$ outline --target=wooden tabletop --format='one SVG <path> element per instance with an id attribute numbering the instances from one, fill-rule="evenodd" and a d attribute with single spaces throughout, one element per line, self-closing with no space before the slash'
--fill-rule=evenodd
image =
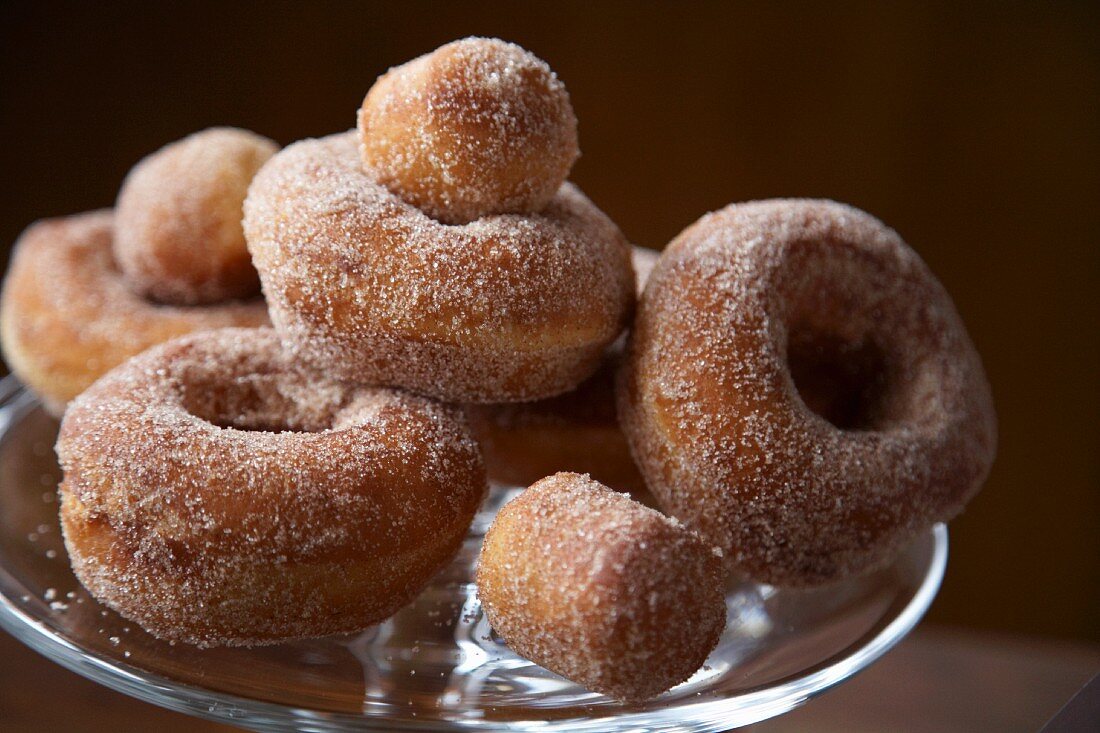
<path id="1" fill-rule="evenodd" d="M 955 731 L 1037 731 L 1100 667 L 1100 647 L 1048 640 L 989 635 L 925 625 L 866 672 L 788 715 L 750 727 L 751 733 L 864 733 L 894 731 L 951 733 Z M 54 664 L 0 632 L 0 733 L 35 731 L 65 731 L 69 733 L 100 733 L 105 731 L 156 730 L 160 733 L 230 731 L 234 728 L 192 718 L 155 707 L 101 687 Z"/>

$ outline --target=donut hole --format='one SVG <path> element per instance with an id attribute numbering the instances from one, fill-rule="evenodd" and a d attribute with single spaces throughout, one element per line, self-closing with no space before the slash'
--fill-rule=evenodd
<path id="1" fill-rule="evenodd" d="M 188 381 L 183 390 L 182 405 L 190 414 L 220 428 L 254 432 L 320 432 L 331 428 L 343 400 L 343 389 L 315 384 L 308 388 L 299 375 L 284 373 L 254 373 L 235 377 L 210 375 Z"/>
<path id="2" fill-rule="evenodd" d="M 441 223 L 465 224 L 493 214 L 539 212 L 547 206 L 567 177 L 579 153 L 576 117 L 566 89 L 546 63 L 520 47 L 497 39 L 467 38 L 440 47 L 433 52 L 390 70 L 377 81 L 365 97 L 358 119 L 361 158 L 368 172 L 390 191 Z"/>
<path id="3" fill-rule="evenodd" d="M 798 394 L 807 408 L 839 429 L 848 430 L 876 430 L 884 427 L 891 412 L 891 383 L 886 354 L 873 339 L 854 341 L 834 335 L 802 328 L 791 330 L 787 347 L 788 367 Z"/>
<path id="4" fill-rule="evenodd" d="M 241 224 L 242 206 L 253 176 L 279 148 L 273 141 L 246 130 L 231 128 L 209 128 L 167 145 L 139 162 L 126 177 L 117 199 L 113 247 L 114 257 L 133 291 L 155 302 L 171 305 L 203 305 L 259 295 L 259 279 L 248 252 Z"/>

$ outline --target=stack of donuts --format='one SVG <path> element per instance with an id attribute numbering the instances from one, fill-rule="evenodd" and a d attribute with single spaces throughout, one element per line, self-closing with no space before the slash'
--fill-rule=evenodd
<path id="1" fill-rule="evenodd" d="M 647 700 L 686 679 L 703 663 L 726 626 L 724 588 L 733 575 L 781 586 L 818 586 L 882 567 L 920 532 L 957 514 L 980 487 L 993 461 L 996 437 L 990 392 L 978 357 L 945 290 L 898 234 L 862 211 L 824 200 L 775 200 L 731 205 L 692 224 L 660 254 L 638 248 L 567 178 L 578 153 L 577 121 L 564 85 L 544 62 L 512 43 L 469 37 L 392 69 L 375 81 L 358 112 L 357 129 L 284 148 L 244 131 L 213 129 L 170 145 L 137 165 L 124 184 L 115 210 L 37 223 L 22 236 L 3 287 L 3 348 L 11 368 L 63 417 L 58 440 L 62 527 L 75 574 L 96 598 L 159 637 L 199 645 L 257 645 L 358 630 L 381 621 L 412 600 L 460 547 L 490 482 L 531 485 L 501 509 L 484 539 L 476 580 L 483 610 L 514 651 L 594 691 L 625 701 Z"/>
<path id="2" fill-rule="evenodd" d="M 267 310 L 260 296 L 258 278 L 249 258 L 240 221 L 241 209 L 252 176 L 277 150 L 275 143 L 249 131 L 214 127 L 168 145 L 135 165 L 123 184 L 115 208 L 36 222 L 17 241 L 0 300 L 0 329 L 4 357 L 14 373 L 37 393 L 51 412 L 60 416 L 67 403 L 109 370 L 153 345 L 195 331 L 230 326 L 255 327 L 268 324 Z"/>

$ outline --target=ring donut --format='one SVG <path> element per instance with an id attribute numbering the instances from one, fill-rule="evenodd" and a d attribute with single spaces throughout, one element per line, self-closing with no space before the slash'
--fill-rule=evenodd
<path id="1" fill-rule="evenodd" d="M 548 206 L 536 215 L 490 215 L 459 227 L 442 224 L 401 199 L 363 172 L 354 132 L 295 143 L 274 156 L 254 179 L 245 206 L 245 234 L 278 332 L 296 357 L 335 378 L 357 382 L 390 384 L 447 400 L 461 402 L 500 402 L 539 399 L 573 389 L 596 369 L 604 350 L 625 328 L 634 300 L 630 246 L 616 226 L 575 187 L 565 183 Z"/>
<path id="2" fill-rule="evenodd" d="M 4 356 L 12 371 L 41 397 L 49 410 L 58 416 L 68 402 L 111 368 L 151 346 L 192 331 L 231 326 L 260 326 L 269 324 L 265 303 L 259 299 L 246 302 L 229 302 L 199 307 L 178 307 L 153 303 L 133 292 L 116 265 L 112 253 L 114 215 L 106 210 L 37 222 L 28 228 L 16 243 L 0 301 L 0 334 Z"/>
<path id="3" fill-rule="evenodd" d="M 996 428 L 990 390 L 979 358 L 947 293 L 920 259 L 892 229 L 857 209 L 830 201 L 778 200 L 734 205 L 703 217 L 671 242 L 654 271 L 641 302 L 617 392 L 622 425 L 650 489 L 666 509 L 722 548 L 732 563 L 753 578 L 778 585 L 814 585 L 881 566 L 918 532 L 958 514 L 987 477 L 995 452 Z"/>
<path id="4" fill-rule="evenodd" d="M 248 646 L 358 630 L 384 619 L 408 602 L 459 547 L 487 487 L 480 455 L 459 411 L 417 396 L 386 389 L 348 387 L 305 375 L 271 329 L 226 329 L 187 336 L 151 349 L 105 376 L 72 403 L 62 423 L 57 448 L 63 472 L 61 521 L 75 574 L 96 598 L 159 637 L 203 645 Z"/>

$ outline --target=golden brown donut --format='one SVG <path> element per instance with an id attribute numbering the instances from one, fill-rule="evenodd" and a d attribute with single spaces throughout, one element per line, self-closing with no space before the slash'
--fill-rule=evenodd
<path id="1" fill-rule="evenodd" d="M 359 112 L 360 154 L 371 176 L 406 201 L 440 221 L 451 224 L 467 223 L 488 214 L 531 213 L 543 209 L 554 197 L 578 156 L 577 121 L 566 89 L 546 63 L 520 47 L 497 39 L 467 38 L 444 45 L 433 52 L 390 70 L 373 85 Z"/>
<path id="2" fill-rule="evenodd" d="M 537 214 L 488 216 L 462 226 L 445 226 L 391 193 L 362 170 L 353 133 L 295 143 L 274 156 L 255 178 L 245 204 L 245 232 L 276 327 L 287 346 L 304 361 L 335 378 L 363 383 L 390 384 L 456 402 L 498 402 L 540 399 L 572 389 L 595 371 L 604 350 L 624 329 L 634 301 L 630 247 L 616 226 L 571 184 L 564 184 L 550 205 Z"/>
<path id="3" fill-rule="evenodd" d="M 677 522 L 581 475 L 561 472 L 538 482 L 502 507 L 485 537 L 477 572 L 478 595 L 491 625 L 517 653 L 587 688 L 621 700 L 636 701 L 655 696 L 688 678 L 702 665 L 725 627 L 726 610 L 722 586 L 720 553 Z"/>
<path id="4" fill-rule="evenodd" d="M 759 581 L 794 586 L 819 584 L 881 566 L 920 531 L 958 514 L 987 477 L 995 452 L 996 426 L 989 387 L 978 356 L 947 293 L 914 251 L 892 230 L 862 211 L 827 200 L 775 200 L 733 205 L 700 219 L 671 242 L 652 274 L 639 309 L 618 386 L 620 418 L 642 472 L 663 507 L 722 548 L 732 564 Z"/>
<path id="5" fill-rule="evenodd" d="M 186 305 L 205 304 L 258 295 L 259 282 L 248 253 L 241 227 L 242 205 L 253 175 L 279 148 L 273 141 L 249 131 L 233 128 L 209 128 L 168 145 L 143 159 L 130 171 L 121 188 L 116 205 L 115 259 L 134 290 L 160 302 Z"/>
<path id="6" fill-rule="evenodd" d="M 616 490 L 629 492 L 635 499 L 649 506 L 655 505 L 635 464 L 617 419 L 614 392 L 614 378 L 621 356 L 621 340 L 612 345 L 597 372 L 574 390 L 552 398 L 530 402 L 467 406 L 467 411 L 479 440 L 490 479 L 509 485 L 526 486 L 545 476 L 561 471 L 589 474 L 596 480 Z M 639 294 L 659 255 L 656 251 L 634 246 L 632 257 Z"/>
<path id="7" fill-rule="evenodd" d="M 459 547 L 487 486 L 478 450 L 458 409 L 387 388 L 352 388 L 304 374 L 270 329 L 225 329 L 186 336 L 149 350 L 105 376 L 72 403 L 61 426 L 57 449 L 64 476 L 61 488 L 63 530 L 75 574 L 96 598 L 157 636 L 204 646 L 249 646 L 357 630 L 386 618 L 410 600 Z"/>
<path id="8" fill-rule="evenodd" d="M 268 324 L 267 308 L 261 299 L 196 307 L 178 307 L 153 304 L 130 290 L 112 257 L 113 212 L 99 211 L 62 218 L 44 220 L 30 226 L 16 243 L 0 297 L 0 336 L 4 357 L 13 372 L 42 399 L 54 414 L 60 415 L 65 404 L 111 368 L 151 346 L 192 331 L 229 326 L 259 326 Z"/>

